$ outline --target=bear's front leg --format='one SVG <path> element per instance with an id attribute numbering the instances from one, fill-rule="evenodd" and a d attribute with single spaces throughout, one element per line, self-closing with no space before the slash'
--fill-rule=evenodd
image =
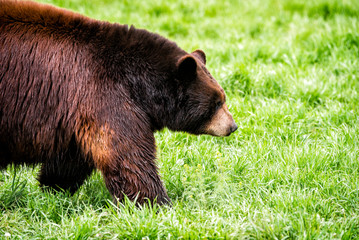
<path id="1" fill-rule="evenodd" d="M 128 156 L 118 158 L 118 162 L 111 163 L 105 166 L 101 165 L 101 170 L 107 187 L 113 196 L 120 201 L 122 201 L 125 194 L 132 201 L 136 200 L 138 204 L 145 204 L 149 199 L 152 204 L 155 200 L 159 204 L 165 204 L 170 203 L 170 200 L 159 176 L 157 172 L 157 168 L 154 164 L 153 159 L 140 158 L 133 155 L 132 158 Z"/>
<path id="2" fill-rule="evenodd" d="M 151 131 L 140 131 L 129 128 L 124 128 L 120 131 L 106 126 L 98 127 L 87 128 L 81 138 L 83 143 L 83 151 L 91 156 L 95 165 L 102 173 L 107 187 L 114 198 L 120 201 L 126 196 L 132 201 L 136 200 L 138 204 L 145 204 L 149 199 L 152 204 L 155 200 L 159 204 L 171 203 L 159 175 L 155 162 L 155 139 Z"/>

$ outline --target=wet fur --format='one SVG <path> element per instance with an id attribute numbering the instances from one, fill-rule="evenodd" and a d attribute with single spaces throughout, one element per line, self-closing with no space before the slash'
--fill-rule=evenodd
<path id="1" fill-rule="evenodd" d="M 39 178 L 40 184 L 58 189 L 68 189 L 74 193 L 95 168 L 102 172 L 107 187 L 113 196 L 121 200 L 124 193 L 132 200 L 138 197 L 138 203 L 143 203 L 146 198 L 163 203 L 170 201 L 160 179 L 155 162 L 155 141 L 153 132 L 164 127 L 197 134 L 202 133 L 205 124 L 216 113 L 214 99 L 223 97 L 220 86 L 208 81 L 197 81 L 195 76 L 182 76 L 179 72 L 178 60 L 188 54 L 174 43 L 156 34 L 129 26 L 93 20 L 84 16 L 62 9 L 32 2 L 0 1 L 0 167 L 4 168 L 9 164 L 42 164 Z"/>

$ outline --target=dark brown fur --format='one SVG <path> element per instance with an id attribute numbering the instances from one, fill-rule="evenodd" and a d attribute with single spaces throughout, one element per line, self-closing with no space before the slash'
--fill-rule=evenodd
<path id="1" fill-rule="evenodd" d="M 30 2 L 0 1 L 0 168 L 12 163 L 42 164 L 39 180 L 41 185 L 75 191 L 91 173 L 96 168 L 102 172 L 107 186 L 112 195 L 121 200 L 125 193 L 132 201 L 137 195 L 139 203 L 143 203 L 146 198 L 163 203 L 170 202 L 159 176 L 155 163 L 155 141 L 153 132 L 166 127 L 170 129 L 198 134 L 205 133 L 206 125 L 214 115 L 218 106 L 218 101 L 224 104 L 224 94 L 221 88 L 205 69 L 205 57 L 203 52 L 197 51 L 191 55 L 182 50 L 174 43 L 156 34 L 124 25 L 114 24 L 94 20 L 72 12 L 46 5 Z"/>

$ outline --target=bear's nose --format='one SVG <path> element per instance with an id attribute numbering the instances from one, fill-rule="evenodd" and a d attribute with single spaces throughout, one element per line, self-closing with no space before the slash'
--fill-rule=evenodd
<path id="1" fill-rule="evenodd" d="M 231 133 L 237 130 L 238 128 L 237 124 L 235 123 L 234 122 L 230 129 Z"/>
<path id="2" fill-rule="evenodd" d="M 230 134 L 232 133 L 238 129 L 238 127 L 236 123 L 234 121 L 233 124 L 229 127 L 228 131 L 229 130 L 226 136 L 232 135 Z"/>

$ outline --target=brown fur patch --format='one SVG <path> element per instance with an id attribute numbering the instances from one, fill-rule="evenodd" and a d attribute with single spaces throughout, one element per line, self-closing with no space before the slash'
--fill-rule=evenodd
<path id="1" fill-rule="evenodd" d="M 81 129 L 77 133 L 76 137 L 78 142 L 79 142 L 81 147 L 84 154 L 92 157 L 96 165 L 99 169 L 103 169 L 103 167 L 108 166 L 111 159 L 114 154 L 113 151 L 112 140 L 114 133 L 107 125 L 98 126 L 95 122 L 87 120 L 83 120 L 80 125 L 78 129 Z"/>

